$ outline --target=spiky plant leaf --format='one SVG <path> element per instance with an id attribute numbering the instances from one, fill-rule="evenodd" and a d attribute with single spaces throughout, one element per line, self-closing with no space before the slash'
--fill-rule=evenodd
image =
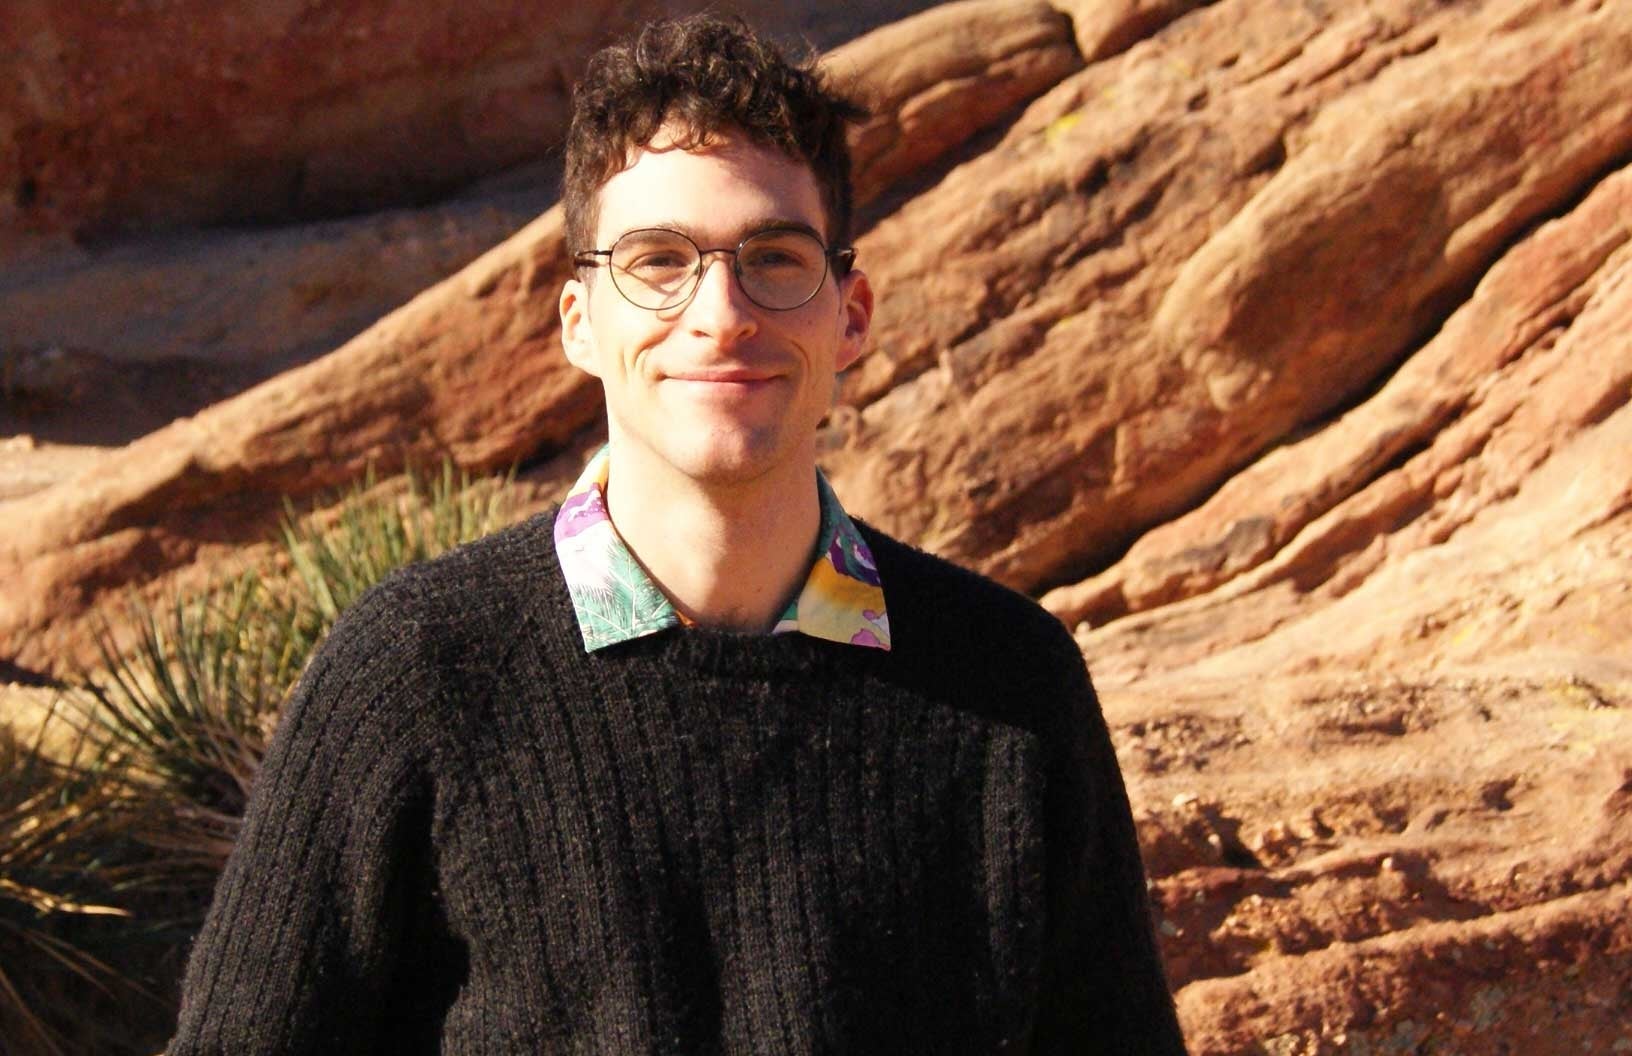
<path id="1" fill-rule="evenodd" d="M 0 1034 L 8 1054 L 66 1056 L 76 1053 L 128 1051 L 119 1039 L 153 1026 L 163 1005 L 127 969 L 108 960 L 102 950 L 118 950 L 130 912 L 129 896 L 140 888 L 129 836 L 139 817 L 136 803 L 115 783 L 88 780 L 78 752 L 66 764 L 49 759 L 34 745 L 20 745 L 8 728 L 0 727 Z M 82 1012 L 90 1005 L 111 1011 L 89 1023 Z M 133 1020 L 110 1010 L 133 1008 L 139 1005 Z"/>

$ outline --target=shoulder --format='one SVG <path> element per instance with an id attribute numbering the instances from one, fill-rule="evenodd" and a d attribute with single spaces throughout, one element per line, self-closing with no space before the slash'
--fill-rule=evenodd
<path id="1" fill-rule="evenodd" d="M 353 664 L 368 658 L 393 661 L 394 666 L 456 663 L 473 652 L 490 651 L 496 642 L 507 641 L 539 600 L 564 591 L 557 569 L 552 533 L 553 509 L 437 557 L 393 571 L 340 614 L 322 649 L 331 661 Z"/>
<path id="2" fill-rule="evenodd" d="M 428 728 L 450 718 L 436 702 L 450 702 L 459 690 L 469 691 L 494 671 L 500 652 L 515 639 L 529 607 L 550 590 L 555 559 L 551 529 L 553 510 L 430 560 L 395 570 L 342 611 L 312 657 L 285 707 L 280 725 L 286 737 L 305 737 L 306 731 L 360 729 L 370 722 L 407 722 Z"/>
<path id="3" fill-rule="evenodd" d="M 516 616 L 534 594 L 560 588 L 552 533 L 554 508 L 434 558 L 395 570 L 361 597 L 348 615 L 353 621 L 382 617 L 409 620 L 453 633 L 466 624 L 474 627 Z"/>
<path id="4" fill-rule="evenodd" d="M 412 594 L 426 604 L 460 607 L 459 600 L 496 603 L 552 579 L 557 566 L 553 535 L 554 508 L 426 561 L 405 567 L 392 574 L 381 586 Z"/>
<path id="5" fill-rule="evenodd" d="M 901 542 L 858 521 L 874 557 L 884 589 L 895 662 L 960 697 L 1032 702 L 1038 710 L 1022 722 L 1049 725 L 1059 717 L 1056 706 L 1072 698 L 1093 700 L 1080 650 L 1065 627 L 1034 600 L 975 572 Z"/>
<path id="6" fill-rule="evenodd" d="M 967 637 L 1021 641 L 1029 648 L 1064 650 L 1081 658 L 1065 626 L 1032 599 L 985 576 L 890 537 L 872 526 L 858 523 L 878 565 L 893 632 L 938 645 Z"/>

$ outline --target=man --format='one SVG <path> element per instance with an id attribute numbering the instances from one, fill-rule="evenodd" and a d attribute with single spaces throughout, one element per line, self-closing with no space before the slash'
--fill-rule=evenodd
<path id="1" fill-rule="evenodd" d="M 291 698 L 189 969 L 175 1056 L 203 1053 L 990 1053 L 1175 1053 L 1184 1051 L 1153 941 L 1131 817 L 1106 729 L 1072 638 L 1034 603 L 851 520 L 815 468 L 815 436 L 840 371 L 862 352 L 874 296 L 844 243 L 851 205 L 844 127 L 859 111 L 738 26 L 697 18 L 657 25 L 593 60 L 576 96 L 564 198 L 578 273 L 559 296 L 565 352 L 604 386 L 610 439 L 554 517 L 546 515 L 393 578 L 345 615 Z"/>

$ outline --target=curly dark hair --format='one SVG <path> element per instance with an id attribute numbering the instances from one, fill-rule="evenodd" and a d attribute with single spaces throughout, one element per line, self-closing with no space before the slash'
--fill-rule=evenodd
<path id="1" fill-rule="evenodd" d="M 760 39 L 743 23 L 704 14 L 649 23 L 632 39 L 606 47 L 592 57 L 574 91 L 572 117 L 566 143 L 564 199 L 567 244 L 572 252 L 593 248 L 599 188 L 629 164 L 631 150 L 648 144 L 667 123 L 675 132 L 677 146 L 694 150 L 722 132 L 735 131 L 808 164 L 823 196 L 832 244 L 841 245 L 848 236 L 852 205 L 850 162 L 845 126 L 868 115 L 865 110 L 830 87 L 810 57 L 791 63 L 775 45 Z"/>

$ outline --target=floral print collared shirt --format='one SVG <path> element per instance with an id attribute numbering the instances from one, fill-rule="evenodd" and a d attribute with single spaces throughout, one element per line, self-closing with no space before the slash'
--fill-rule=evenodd
<path id="1" fill-rule="evenodd" d="M 615 530 L 606 507 L 605 491 L 609 470 L 609 448 L 603 447 L 590 461 L 563 502 L 554 520 L 554 538 L 560 565 L 570 592 L 586 652 L 688 623 L 646 573 Z M 824 477 L 817 471 L 821 524 L 818 553 L 803 587 L 771 630 L 775 634 L 795 632 L 840 643 L 889 650 L 890 637 L 882 587 L 871 552 Z"/>

